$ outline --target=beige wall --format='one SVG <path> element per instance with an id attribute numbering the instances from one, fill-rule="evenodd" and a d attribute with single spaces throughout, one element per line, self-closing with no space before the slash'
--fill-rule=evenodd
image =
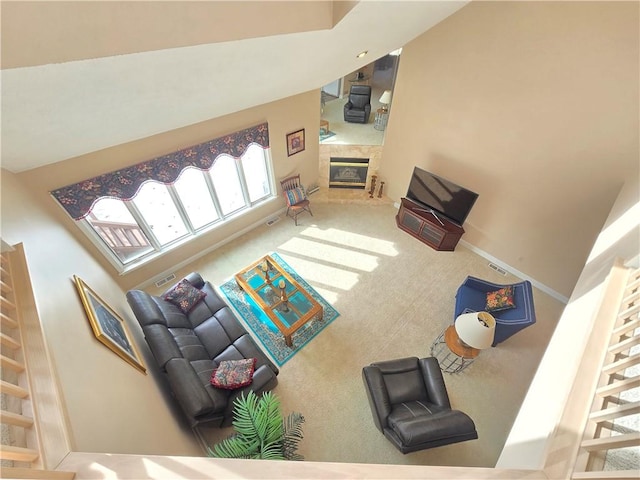
<path id="1" fill-rule="evenodd" d="M 304 185 L 318 182 L 318 136 L 320 109 L 319 89 L 264 105 L 168 132 L 18 174 L 21 181 L 29 185 L 36 201 L 83 245 L 125 291 L 171 269 L 174 265 L 196 256 L 213 245 L 223 242 L 237 231 L 244 229 L 272 215 L 284 206 L 283 198 L 268 203 L 228 224 L 223 225 L 138 269 L 119 277 L 116 271 L 51 197 L 48 192 L 54 189 L 104 173 L 128 166 L 267 121 L 269 125 L 271 152 L 276 180 L 293 173 L 300 173 Z M 306 149 L 288 158 L 286 146 L 286 133 L 305 128 Z"/>
<path id="2" fill-rule="evenodd" d="M 516 418 L 497 463 L 497 468 L 546 468 L 551 478 L 564 478 L 572 469 L 572 457 L 577 451 L 593 397 L 593 389 L 599 374 L 613 323 L 604 313 L 609 308 L 611 317 L 615 320 L 621 306 L 621 297 L 606 293 L 610 286 L 612 270 L 617 263 L 635 269 L 640 267 L 640 180 L 636 177 L 628 181 L 620 191 L 603 227 L 590 251 L 569 302 L 563 313 Z M 585 368 L 585 362 L 592 364 Z"/>
<path id="3" fill-rule="evenodd" d="M 147 375 L 141 373 L 97 341 L 93 334 L 72 280 L 74 274 L 79 276 L 121 315 L 133 331 L 138 345 L 143 342 L 125 299 L 125 293 L 111 277 L 42 204 L 29 184 L 23 184 L 16 175 L 3 170 L 1 179 L 2 195 L 2 239 L 9 244 L 23 243 L 30 273 L 38 311 L 57 375 L 68 417 L 72 448 L 80 451 L 126 453 L 134 452 L 197 455 L 201 452 L 190 431 L 181 427 L 172 411 L 170 399 L 163 400 L 162 383 L 151 374 Z M 147 367 L 150 359 L 146 358 Z"/>
<path id="4" fill-rule="evenodd" d="M 638 5 L 634 3 L 543 3 L 474 2 L 404 48 L 379 172 L 389 195 L 397 201 L 405 192 L 413 165 L 420 165 L 477 191 L 481 196 L 466 224 L 465 240 L 568 296 L 625 177 L 638 175 Z M 36 298 L 69 412 L 76 450 L 85 451 L 199 455 L 190 433 L 181 430 L 170 410 L 172 403 L 149 401 L 163 396 L 152 375 L 143 376 L 94 339 L 70 278 L 78 274 L 123 316 L 141 342 L 124 296 L 126 290 L 164 271 L 281 208 L 285 203 L 272 204 L 226 228 L 221 228 L 142 269 L 119 277 L 49 196 L 49 190 L 160 155 L 268 120 L 276 178 L 299 170 L 306 184 L 318 181 L 319 92 L 314 91 L 20 174 L 2 173 L 2 239 L 11 244 L 23 241 L 31 270 Z M 285 133 L 306 127 L 306 151 L 286 157 Z M 137 430 L 135 446 L 126 431 Z"/>
<path id="5" fill-rule="evenodd" d="M 261 37 L 307 31 L 329 29 L 353 7 L 353 2 L 343 2 L 335 8 L 327 1 L 272 1 L 160 2 L 127 2 L 124 8 L 121 2 L 2 2 L 2 68 L 13 68 L 119 55 L 132 53 Z"/>
<path id="6" fill-rule="evenodd" d="M 284 206 L 284 201 L 280 198 L 222 228 L 217 229 L 156 261 L 127 275 L 119 276 L 74 224 L 48 193 L 52 189 L 160 155 L 265 121 L 269 122 L 271 150 L 276 179 L 298 171 L 306 184 L 317 182 L 318 162 L 319 91 L 314 91 L 231 115 L 16 175 L 2 169 L 2 240 L 10 244 L 23 242 L 32 278 L 36 301 L 67 409 L 74 450 L 92 452 L 188 455 L 202 455 L 192 433 L 181 425 L 182 415 L 169 395 L 153 364 L 151 357 L 145 359 L 149 375 L 143 375 L 98 342 L 93 335 L 72 281 L 72 275 L 78 275 L 124 318 L 140 346 L 145 342 L 125 298 L 126 290 L 225 239 L 229 235 L 269 216 Z M 306 128 L 306 150 L 290 157 L 286 153 L 286 133 Z"/>
<path id="7" fill-rule="evenodd" d="M 385 142 L 380 174 L 392 199 L 397 200 L 405 194 L 413 166 L 423 167 L 479 193 L 480 197 L 467 220 L 463 240 L 568 297 L 592 245 L 625 178 L 638 177 L 638 84 L 639 80 L 638 2 L 472 2 L 403 48 Z"/>

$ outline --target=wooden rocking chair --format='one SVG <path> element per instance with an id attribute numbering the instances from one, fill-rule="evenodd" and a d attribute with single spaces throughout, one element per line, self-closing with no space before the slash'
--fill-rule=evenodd
<path id="1" fill-rule="evenodd" d="M 300 182 L 300 175 L 299 174 L 285 178 L 280 181 L 283 192 L 287 205 L 286 215 L 293 218 L 296 226 L 297 226 L 297 216 L 301 213 L 305 211 L 309 212 L 313 217 L 313 214 L 310 208 L 310 203 L 307 197 L 304 189 Z"/>

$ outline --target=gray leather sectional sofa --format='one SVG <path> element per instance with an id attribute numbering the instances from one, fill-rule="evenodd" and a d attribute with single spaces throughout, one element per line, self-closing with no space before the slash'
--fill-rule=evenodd
<path id="1" fill-rule="evenodd" d="M 184 279 L 207 295 L 185 314 L 178 306 L 163 298 L 173 287 L 160 296 L 153 296 L 141 290 L 132 290 L 127 293 L 127 300 L 143 330 L 144 335 L 159 368 L 165 375 L 176 398 L 192 427 L 202 424 L 228 426 L 232 423 L 233 401 L 242 393 L 250 390 L 261 393 L 271 390 L 277 385 L 278 369 L 261 350 L 236 317 L 234 313 L 208 282 L 204 281 L 198 273 L 191 273 Z M 210 382 L 211 375 L 222 360 L 238 360 L 257 358 L 252 384 L 233 390 L 215 388 Z"/>

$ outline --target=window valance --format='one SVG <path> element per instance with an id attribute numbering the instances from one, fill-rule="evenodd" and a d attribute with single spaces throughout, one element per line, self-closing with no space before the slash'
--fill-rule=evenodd
<path id="1" fill-rule="evenodd" d="M 257 144 L 266 149 L 269 145 L 268 123 L 258 125 L 159 157 L 126 168 L 102 175 L 52 191 L 51 193 L 63 207 L 77 221 L 88 215 L 96 201 L 104 197 L 110 197 L 126 200 L 132 199 L 145 181 L 153 180 L 167 184 L 175 182 L 185 168 L 194 167 L 203 170 L 209 170 L 220 155 L 226 154 L 239 159 L 251 144 Z"/>

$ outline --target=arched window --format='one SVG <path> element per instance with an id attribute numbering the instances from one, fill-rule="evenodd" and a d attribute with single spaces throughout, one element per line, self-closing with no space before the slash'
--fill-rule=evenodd
<path id="1" fill-rule="evenodd" d="M 172 246 L 179 242 L 196 236 L 214 225 L 224 222 L 234 215 L 274 196 L 267 124 L 258 126 L 131 167 L 97 177 L 51 192 L 56 199 L 120 271 Z"/>
<path id="2" fill-rule="evenodd" d="M 210 171 L 210 174 L 223 215 L 229 215 L 244 207 L 246 201 L 243 192 L 242 183 L 239 173 L 238 162 L 233 158 L 226 155 L 219 157 Z"/>

